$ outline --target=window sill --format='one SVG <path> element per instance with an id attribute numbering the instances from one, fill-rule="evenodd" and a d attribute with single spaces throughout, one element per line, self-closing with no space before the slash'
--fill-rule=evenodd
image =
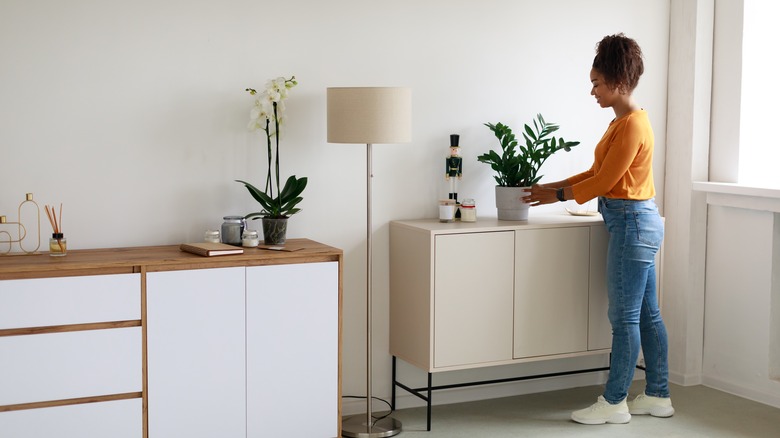
<path id="1" fill-rule="evenodd" d="M 706 194 L 706 200 L 707 204 L 746 209 L 766 211 L 780 213 L 780 189 L 765 188 L 749 186 L 733 183 L 707 182 L 693 182 L 692 187 L 694 191 L 702 192 Z"/>

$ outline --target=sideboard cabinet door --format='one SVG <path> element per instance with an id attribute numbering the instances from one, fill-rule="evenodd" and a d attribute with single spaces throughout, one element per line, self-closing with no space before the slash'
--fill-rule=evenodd
<path id="1" fill-rule="evenodd" d="M 435 237 L 434 286 L 434 364 L 436 368 L 467 365 L 512 360 L 513 297 L 514 247 L 514 231 L 498 232 L 472 233 L 439 235 Z"/>
<path id="2" fill-rule="evenodd" d="M 185 437 L 189 438 L 246 437 L 245 357 L 245 267 L 236 267 L 147 273 L 148 423 L 150 438 Z"/>
<path id="3" fill-rule="evenodd" d="M 247 311 L 247 437 L 295 436 L 308 437 L 334 437 L 338 435 L 338 413 L 339 381 L 338 377 L 339 287 L 339 267 L 337 262 L 312 263 L 251 267 L 246 268 Z"/>
<path id="4" fill-rule="evenodd" d="M 609 241 L 609 235 L 604 225 L 590 227 L 590 272 L 588 350 L 605 350 L 610 349 L 612 340 L 611 327 L 608 316 L 608 303 L 606 271 L 607 249 Z"/>
<path id="5" fill-rule="evenodd" d="M 520 230 L 516 232 L 515 296 L 514 357 L 521 358 L 588 351 L 589 279 L 589 227 L 572 227 L 567 228 Z"/>

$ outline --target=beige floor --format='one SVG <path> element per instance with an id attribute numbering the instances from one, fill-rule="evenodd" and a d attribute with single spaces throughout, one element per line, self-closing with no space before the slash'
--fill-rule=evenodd
<path id="1" fill-rule="evenodd" d="M 452 438 L 555 437 L 710 437 L 780 437 L 780 409 L 775 408 L 702 386 L 681 387 L 672 385 L 672 401 L 677 413 L 673 417 L 664 419 L 647 416 L 633 416 L 630 423 L 623 425 L 606 425 L 588 426 L 575 423 L 570 420 L 571 411 L 585 407 L 593 403 L 602 391 L 602 387 L 588 387 L 474 402 L 437 406 L 433 407 L 432 432 L 426 432 L 426 412 L 424 407 L 399 410 L 392 415 L 403 423 L 403 431 L 398 437 Z M 631 397 L 643 389 L 644 381 L 637 381 L 632 388 Z"/>

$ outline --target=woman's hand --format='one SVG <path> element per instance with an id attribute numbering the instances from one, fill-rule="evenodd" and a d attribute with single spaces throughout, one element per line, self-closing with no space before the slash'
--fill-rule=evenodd
<path id="1" fill-rule="evenodd" d="M 535 206 L 559 202 L 556 195 L 557 188 L 547 186 L 542 184 L 538 184 L 533 186 L 525 193 L 529 193 L 522 199 L 533 206 Z"/>

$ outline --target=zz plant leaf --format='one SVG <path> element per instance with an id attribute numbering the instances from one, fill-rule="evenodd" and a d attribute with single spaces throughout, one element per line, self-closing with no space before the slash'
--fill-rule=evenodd
<path id="1" fill-rule="evenodd" d="M 541 114 L 537 114 L 537 118 L 533 120 L 533 128 L 527 124 L 524 125 L 523 137 L 525 144 L 519 145 L 515 135 L 510 127 L 500 122 L 495 124 L 489 123 L 485 124 L 494 134 L 498 140 L 502 151 L 500 155 L 492 150 L 477 157 L 478 162 L 489 164 L 495 173 L 494 178 L 498 186 L 509 187 L 528 187 L 538 182 L 544 176 L 538 174 L 541 167 L 548 158 L 559 150 L 570 151 L 572 147 L 579 145 L 580 141 L 565 141 L 562 137 L 558 138 L 550 136 L 559 129 L 559 125 L 546 122 Z"/>

